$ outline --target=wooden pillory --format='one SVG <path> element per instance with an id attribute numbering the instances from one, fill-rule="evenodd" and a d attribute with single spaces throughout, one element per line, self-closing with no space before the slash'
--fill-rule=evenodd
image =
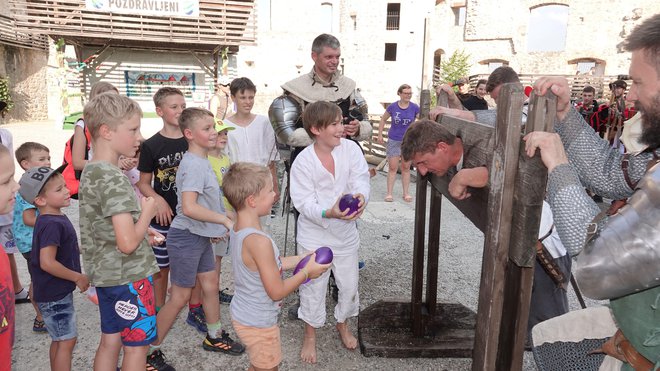
<path id="1" fill-rule="evenodd" d="M 520 84 L 507 84 L 502 87 L 498 103 L 497 124 L 495 128 L 444 115 L 439 122 L 475 151 L 487 154 L 492 161 L 489 167 L 489 187 L 481 189 L 471 189 L 471 198 L 461 201 L 453 199 L 448 192 L 449 177 L 428 176 L 418 177 L 414 237 L 412 287 L 411 300 L 389 299 L 380 301 L 363 310 L 359 316 L 358 331 L 361 350 L 365 356 L 404 357 L 473 357 L 472 370 L 521 370 L 531 293 L 535 251 L 548 172 L 538 154 L 531 158 L 525 154 L 522 136 L 530 131 L 552 131 L 556 110 L 555 96 L 541 97 L 531 95 L 527 123 L 521 133 L 524 95 Z M 484 233 L 485 238 L 477 314 L 459 303 L 437 303 L 440 227 L 442 194 Z M 429 91 L 423 91 L 421 101 L 422 117 L 428 117 L 430 98 Z M 431 184 L 428 225 L 425 216 L 427 210 L 427 188 Z M 426 288 L 424 296 L 424 264 L 425 252 L 428 264 L 426 268 Z M 428 226 L 428 245 L 424 240 Z M 439 97 L 439 105 L 447 98 Z"/>

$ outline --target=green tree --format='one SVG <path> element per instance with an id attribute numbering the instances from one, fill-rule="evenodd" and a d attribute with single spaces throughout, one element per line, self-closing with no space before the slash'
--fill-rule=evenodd
<path id="1" fill-rule="evenodd" d="M 457 50 L 452 54 L 450 58 L 440 63 L 441 73 L 440 77 L 442 83 L 451 83 L 459 79 L 459 78 L 466 77 L 469 71 L 470 67 L 469 61 L 470 55 L 466 53 L 462 50 Z"/>

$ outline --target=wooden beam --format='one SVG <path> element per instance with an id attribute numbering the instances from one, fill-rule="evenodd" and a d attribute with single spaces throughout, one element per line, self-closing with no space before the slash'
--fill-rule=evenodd
<path id="1" fill-rule="evenodd" d="M 511 219 L 513 203 L 513 192 L 517 170 L 522 116 L 523 93 L 521 84 L 506 84 L 502 86 L 498 102 L 496 137 L 492 162 L 489 172 L 490 193 L 488 203 L 488 220 L 484 248 L 478 307 L 477 322 L 472 370 L 495 370 L 497 361 L 502 310 L 506 268 L 511 229 Z"/>
<path id="2" fill-rule="evenodd" d="M 214 71 L 215 67 L 213 68 L 203 61 L 201 59 L 194 51 L 190 50 L 189 51 L 189 52 L 199 64 L 200 67 L 205 70 L 206 73 L 212 76 L 214 76 L 215 72 Z"/>

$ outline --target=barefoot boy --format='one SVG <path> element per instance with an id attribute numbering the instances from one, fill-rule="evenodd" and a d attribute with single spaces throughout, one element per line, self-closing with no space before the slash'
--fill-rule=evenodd
<path id="1" fill-rule="evenodd" d="M 37 207 L 24 199 L 19 193 L 16 194 L 16 202 L 14 208 L 12 228 L 16 246 L 27 262 L 28 268 L 30 265 L 30 251 L 32 250 L 33 228 L 35 224 L 37 216 Z M 22 169 L 26 170 L 36 167 L 51 167 L 49 150 L 46 146 L 35 142 L 25 142 L 16 149 L 15 154 L 16 160 Z M 46 332 L 47 330 L 41 314 L 35 301 L 33 295 L 33 285 L 31 281 L 29 292 L 30 292 L 30 299 L 35 310 L 36 315 L 33 324 L 33 332 Z M 28 270 L 31 276 L 31 270 Z"/>
<path id="2" fill-rule="evenodd" d="M 88 289 L 89 283 L 87 276 L 81 273 L 80 254 L 75 230 L 67 216 L 62 213 L 61 208 L 70 206 L 70 194 L 62 175 L 49 167 L 33 167 L 25 172 L 21 179 L 19 192 L 24 200 L 38 207 L 39 213 L 34 226 L 34 236 L 29 269 L 33 280 L 34 299 L 42 314 L 48 332 L 52 339 L 49 353 L 51 370 L 71 370 L 72 353 L 77 339 L 76 315 L 74 309 L 72 292 L 78 287 L 82 293 Z"/>
<path id="3" fill-rule="evenodd" d="M 224 180 L 225 195 L 237 211 L 237 221 L 230 233 L 230 240 L 235 288 L 235 295 L 230 308 L 233 326 L 239 337 L 247 346 L 251 370 L 277 370 L 282 358 L 279 326 L 277 322 L 282 300 L 309 278 L 317 278 L 329 268 L 330 264 L 322 265 L 315 262 L 315 256 L 311 257 L 308 264 L 296 274 L 286 280 L 282 279 L 282 271 L 294 268 L 304 256 L 302 255 L 281 258 L 279 251 L 273 240 L 261 230 L 260 217 L 269 214 L 275 198 L 271 174 L 267 168 L 256 164 L 240 162 L 231 166 Z"/>
<path id="4" fill-rule="evenodd" d="M 299 154 L 291 169 L 291 198 L 296 209 L 300 211 L 297 239 L 303 253 L 309 253 L 322 246 L 329 246 L 334 254 L 332 269 L 339 291 L 338 302 L 333 313 L 337 322 L 336 326 L 345 348 L 356 349 L 357 341 L 348 327 L 347 319 L 356 316 L 359 310 L 358 279 L 358 249 L 360 242 L 356 221 L 366 206 L 370 190 L 368 165 L 358 146 L 344 138 L 341 111 L 336 104 L 320 101 L 307 105 L 303 117 L 304 129 L 316 141 Z M 300 287 L 300 305 L 298 316 L 306 323 L 301 357 L 304 362 L 316 363 L 316 329 L 323 326 L 326 318 L 325 301 L 329 272 L 325 272 L 320 278 Z M 351 193 L 360 199 L 359 209 L 348 216 L 348 209 L 343 212 L 339 210 L 338 203 L 340 196 Z"/>
<path id="5" fill-rule="evenodd" d="M 154 255 L 146 238 L 150 220 L 156 214 L 156 206 L 153 197 L 143 197 L 139 206 L 134 191 L 128 179 L 118 166 L 119 156 L 133 157 L 138 149 L 142 138 L 140 134 L 140 122 L 142 111 L 136 102 L 126 97 L 113 94 L 101 94 L 90 100 L 84 107 L 84 117 L 91 134 L 94 151 L 94 158 L 86 164 L 81 177 L 79 195 L 81 243 L 85 269 L 98 294 L 101 323 L 101 339 L 94 361 L 94 371 L 116 371 L 119 352 L 123 349 L 122 370 L 144 370 L 148 346 L 156 337 L 156 314 L 152 276 L 159 271 Z"/>
<path id="6" fill-rule="evenodd" d="M 207 334 L 202 344 L 204 350 L 223 352 L 232 355 L 239 355 L 245 350 L 242 345 L 233 341 L 221 327 L 218 292 L 218 280 L 216 275 L 211 241 L 226 236 L 233 224 L 224 214 L 218 182 L 207 158 L 209 150 L 215 146 L 217 137 L 213 115 L 209 111 L 199 108 L 186 108 L 179 118 L 179 126 L 188 143 L 188 151 L 183 157 L 179 166 L 176 179 L 178 204 L 176 216 L 172 222 L 168 235 L 168 251 L 170 258 L 172 290 L 171 296 L 158 314 L 158 339 L 152 346 L 157 350 L 171 328 L 177 316 L 190 298 L 192 289 L 197 279 L 203 292 Z"/>

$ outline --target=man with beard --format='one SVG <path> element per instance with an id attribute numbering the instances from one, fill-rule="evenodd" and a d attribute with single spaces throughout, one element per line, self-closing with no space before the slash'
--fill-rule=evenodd
<path id="1" fill-rule="evenodd" d="M 569 102 L 570 90 L 564 78 L 541 78 L 534 87 L 541 96 L 549 90 L 557 95 L 557 134 L 534 132 L 525 137 L 527 154 L 532 156 L 538 147 L 548 171 L 548 200 L 553 210 L 555 225 L 564 245 L 571 254 L 578 254 L 576 276 L 585 295 L 598 300 L 610 299 L 609 307 L 595 307 L 569 313 L 538 325 L 533 330 L 534 344 L 539 350 L 562 355 L 562 359 L 580 363 L 582 370 L 586 364 L 599 369 L 651 370 L 660 367 L 660 241 L 660 165 L 655 164 L 660 144 L 660 13 L 645 21 L 632 32 L 625 42 L 626 49 L 632 52 L 630 71 L 633 83 L 627 98 L 642 114 L 643 126 L 642 141 L 648 146 L 646 151 L 634 157 L 625 158 L 595 134 Z M 601 211 L 583 191 L 584 185 L 590 185 L 599 190 L 599 194 L 615 199 L 631 196 L 628 205 L 609 217 L 592 219 Z"/>

